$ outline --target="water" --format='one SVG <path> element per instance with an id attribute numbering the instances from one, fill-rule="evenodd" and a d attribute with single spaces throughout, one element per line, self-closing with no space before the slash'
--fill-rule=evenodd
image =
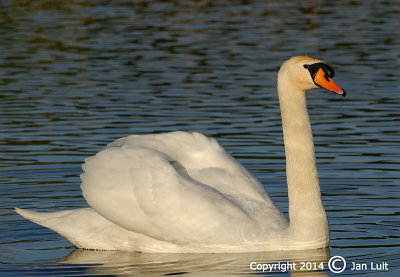
<path id="1" fill-rule="evenodd" d="M 197 276 L 270 275 L 250 269 L 250 263 L 305 262 L 323 263 L 323 270 L 309 271 L 306 275 L 335 275 L 326 268 L 329 257 L 340 255 L 347 259 L 348 266 L 342 274 L 370 276 L 396 276 L 400 275 L 398 202 L 399 196 L 400 89 L 399 76 L 400 46 L 398 22 L 400 7 L 397 1 L 220 1 L 18 1 L 2 0 L 0 4 L 0 176 L 1 180 L 0 201 L 0 274 L 7 276 L 24 276 L 137 275 L 144 276 L 177 275 Z M 330 221 L 331 241 L 329 250 L 228 255 L 172 255 L 87 251 L 77 250 L 66 240 L 49 230 L 25 220 L 13 213 L 13 206 L 41 211 L 54 211 L 87 206 L 79 189 L 80 165 L 85 157 L 93 155 L 114 139 L 131 134 L 157 133 L 178 130 L 197 131 L 214 137 L 264 184 L 272 198 L 285 213 L 288 209 L 285 181 L 284 155 L 276 88 L 276 74 L 282 61 L 296 54 L 307 54 L 323 59 L 336 69 L 336 81 L 349 92 L 346 98 L 320 91 L 307 94 L 309 111 L 312 122 L 324 204 Z M 351 270 L 352 263 L 388 263 L 388 271 Z M 297 275 L 300 270 L 282 275 Z"/>

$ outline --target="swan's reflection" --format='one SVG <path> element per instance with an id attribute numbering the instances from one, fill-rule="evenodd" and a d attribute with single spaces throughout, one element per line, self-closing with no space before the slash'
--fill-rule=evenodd
<path id="1" fill-rule="evenodd" d="M 233 254 L 165 254 L 133 253 L 118 251 L 94 251 L 78 249 L 72 252 L 59 263 L 68 264 L 78 264 L 93 265 L 88 267 L 86 274 L 103 275 L 130 276 L 154 276 L 177 275 L 183 274 L 186 276 L 214 276 L 212 275 L 224 276 L 257 274 L 261 274 L 263 271 L 255 271 L 250 268 L 250 264 L 254 262 L 262 264 L 274 264 L 279 262 L 286 263 L 297 263 L 296 271 L 290 271 L 290 276 L 295 276 L 306 273 L 309 276 L 325 276 L 327 272 L 327 263 L 329 256 L 329 249 L 321 249 L 302 251 L 287 251 Z M 307 262 L 319 264 L 324 262 L 324 270 L 300 270 L 300 266 L 301 262 Z M 268 275 L 269 271 L 264 274 Z"/>

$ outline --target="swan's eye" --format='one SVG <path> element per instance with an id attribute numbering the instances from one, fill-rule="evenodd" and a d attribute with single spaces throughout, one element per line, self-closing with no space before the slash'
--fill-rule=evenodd
<path id="1" fill-rule="evenodd" d="M 302 66 L 305 68 L 308 69 L 309 67 L 310 66 L 306 64 Z"/>

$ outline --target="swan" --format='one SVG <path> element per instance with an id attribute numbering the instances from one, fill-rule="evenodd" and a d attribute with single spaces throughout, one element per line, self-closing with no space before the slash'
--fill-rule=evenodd
<path id="1" fill-rule="evenodd" d="M 88 249 L 167 253 L 221 253 L 315 249 L 327 247 L 329 242 L 328 220 L 322 203 L 315 158 L 311 126 L 307 110 L 305 91 L 320 87 L 344 96 L 345 92 L 332 79 L 334 72 L 330 66 L 320 60 L 306 56 L 295 56 L 284 62 L 279 70 L 277 86 L 280 105 L 286 160 L 286 171 L 289 205 L 289 221 L 269 197 L 261 184 L 214 140 L 198 133 L 176 132 L 162 134 L 132 135 L 116 140 L 94 156 L 84 159 L 81 188 L 89 207 L 64 211 L 44 213 L 16 208 L 16 212 L 27 219 L 51 229 L 63 236 L 77 247 Z"/>

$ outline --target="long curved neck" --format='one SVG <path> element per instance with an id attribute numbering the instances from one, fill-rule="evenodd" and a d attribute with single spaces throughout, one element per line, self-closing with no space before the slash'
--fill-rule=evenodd
<path id="1" fill-rule="evenodd" d="M 289 232 L 290 236 L 297 241 L 311 244 L 326 241 L 327 244 L 329 237 L 328 225 L 325 211 L 322 203 L 318 176 L 315 159 L 313 140 L 310 122 L 307 110 L 305 92 L 295 88 L 289 81 L 289 77 L 284 75 L 278 79 L 278 91 L 280 104 L 286 159 L 286 170 L 288 190 L 290 223 Z"/>

